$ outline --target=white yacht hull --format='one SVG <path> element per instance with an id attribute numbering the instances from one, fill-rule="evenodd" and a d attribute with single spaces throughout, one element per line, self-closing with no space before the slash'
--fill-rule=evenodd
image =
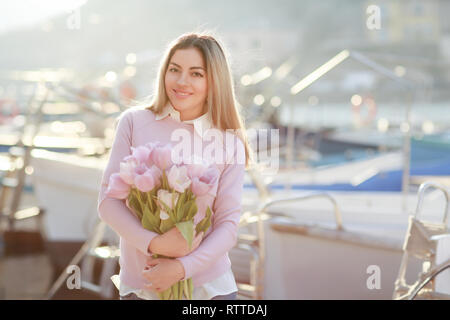
<path id="1" fill-rule="evenodd" d="M 85 241 L 92 230 L 98 217 L 97 210 L 97 200 L 99 187 L 101 182 L 102 170 L 101 161 L 94 161 L 73 155 L 57 153 L 39 150 L 34 150 L 32 154 L 32 164 L 34 171 L 32 178 L 34 192 L 40 206 L 46 209 L 45 220 L 46 236 L 48 241 L 65 242 Z"/>

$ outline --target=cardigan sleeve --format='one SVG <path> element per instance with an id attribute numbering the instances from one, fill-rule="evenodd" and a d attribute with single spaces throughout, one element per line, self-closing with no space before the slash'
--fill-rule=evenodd
<path id="1" fill-rule="evenodd" d="M 245 151 L 244 146 L 241 140 L 237 139 L 237 147 L 231 164 L 226 164 L 220 178 L 217 191 L 217 195 L 212 208 L 213 213 L 212 230 L 202 241 L 198 248 L 189 254 L 183 257 L 177 258 L 182 264 L 185 271 L 185 275 L 184 279 L 188 279 L 194 275 L 207 269 L 214 262 L 236 245 L 238 228 L 241 214 L 241 202 L 245 170 Z"/>
<path id="2" fill-rule="evenodd" d="M 117 233 L 121 237 L 147 256 L 151 254 L 148 250 L 149 242 L 158 234 L 145 229 L 141 224 L 137 217 L 130 211 L 126 205 L 124 200 L 115 199 L 107 196 L 106 193 L 110 176 L 113 173 L 119 172 L 120 168 L 120 163 L 124 157 L 131 154 L 132 136 L 132 115 L 130 111 L 125 111 L 119 119 L 114 140 L 111 151 L 109 161 L 103 173 L 101 186 L 98 201 L 98 211 L 99 217 Z"/>

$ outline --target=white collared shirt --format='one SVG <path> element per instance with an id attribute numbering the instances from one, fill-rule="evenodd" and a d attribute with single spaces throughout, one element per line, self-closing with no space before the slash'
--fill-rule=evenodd
<path id="1" fill-rule="evenodd" d="M 201 137 L 205 131 L 212 128 L 213 126 L 208 112 L 194 119 L 181 121 L 180 116 L 180 112 L 174 108 L 169 101 L 164 108 L 161 114 L 156 115 L 155 119 L 158 120 L 164 119 L 165 117 L 169 116 L 176 121 L 184 123 L 193 124 L 195 132 Z"/>
<path id="2" fill-rule="evenodd" d="M 213 126 L 212 120 L 208 112 L 194 119 L 181 121 L 180 116 L 180 112 L 174 108 L 170 102 L 168 102 L 161 113 L 156 115 L 154 119 L 159 120 L 166 118 L 168 115 L 174 120 L 182 123 L 193 124 L 194 130 L 197 134 L 199 138 L 203 139 L 204 137 L 211 138 L 211 136 L 215 133 L 207 130 L 214 129 L 214 124 Z M 225 142 L 223 136 L 219 134 L 217 138 L 221 138 L 218 141 L 223 147 Z M 227 160 L 234 155 L 232 154 L 227 154 Z"/>
<path id="3" fill-rule="evenodd" d="M 205 283 L 199 287 L 194 287 L 192 299 L 194 300 L 210 300 L 214 297 L 220 295 L 227 295 L 238 291 L 236 283 L 231 267 L 227 272 L 215 279 L 209 282 Z M 120 283 L 119 276 L 113 276 L 112 279 L 114 283 L 119 290 L 120 296 L 125 296 L 131 293 L 133 293 L 138 297 L 145 300 L 160 300 L 156 292 L 151 290 L 142 289 L 138 289 L 132 288 L 123 283 Z"/>

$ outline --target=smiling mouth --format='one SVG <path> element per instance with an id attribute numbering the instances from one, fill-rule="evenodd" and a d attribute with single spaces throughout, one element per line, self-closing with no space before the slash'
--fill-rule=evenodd
<path id="1" fill-rule="evenodd" d="M 173 91 L 177 96 L 186 97 L 192 95 L 192 93 L 189 93 L 175 90 L 174 88 Z"/>

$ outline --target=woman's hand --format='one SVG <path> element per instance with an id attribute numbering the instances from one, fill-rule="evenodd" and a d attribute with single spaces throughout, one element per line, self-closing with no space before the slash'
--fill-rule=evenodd
<path id="1" fill-rule="evenodd" d="M 144 277 L 148 282 L 145 286 L 148 289 L 158 292 L 163 292 L 177 282 L 183 279 L 185 275 L 184 267 L 180 261 L 176 259 L 157 258 L 147 257 L 147 266 L 142 273 Z"/>
<path id="2" fill-rule="evenodd" d="M 189 248 L 188 243 L 180 232 L 177 227 L 174 227 L 162 235 L 159 235 L 152 239 L 147 250 L 151 253 L 153 253 L 175 258 L 182 257 L 188 254 L 196 249 L 200 245 L 203 236 L 203 232 L 199 233 L 193 240 L 191 249 Z"/>

